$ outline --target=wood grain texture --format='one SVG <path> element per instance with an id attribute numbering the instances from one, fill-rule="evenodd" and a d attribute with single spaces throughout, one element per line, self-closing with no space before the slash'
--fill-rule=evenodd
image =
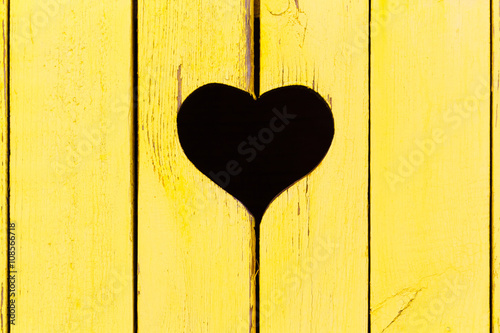
<path id="1" fill-rule="evenodd" d="M 492 28 L 492 41 L 492 70 L 491 81 L 492 95 L 492 186 L 492 239 L 493 243 L 492 254 L 492 315 L 493 333 L 500 333 L 500 195 L 500 126 L 499 122 L 500 112 L 500 1 L 492 1 Z"/>
<path id="2" fill-rule="evenodd" d="M 0 97 L 0 230 L 0 320 L 0 332 L 7 332 L 8 320 L 8 286 L 7 277 L 8 273 L 7 262 L 7 250 L 8 206 L 7 196 L 8 198 L 8 93 L 8 33 L 8 0 L 4 0 L 0 5 L 0 23 L 2 31 L 0 36 L 2 52 L 0 59 Z"/>
<path id="3" fill-rule="evenodd" d="M 184 154 L 177 136 L 176 118 L 179 107 L 185 98 L 198 87 L 213 82 L 228 84 L 249 92 L 253 92 L 253 2 L 248 0 L 222 1 L 218 0 L 142 1 L 138 3 L 139 19 L 138 51 L 139 59 L 139 228 L 138 233 L 139 295 L 138 300 L 139 332 L 248 332 L 250 327 L 255 324 L 253 279 L 255 267 L 253 253 L 253 220 L 243 206 L 195 168 Z"/>
<path id="4" fill-rule="evenodd" d="M 489 38 L 490 30 L 489 1 L 442 1 L 402 1 L 399 12 L 391 22 L 372 26 L 371 94 L 371 290 L 372 332 L 489 332 L 489 209 L 490 121 L 489 94 L 490 60 Z M 372 4 L 372 17 L 390 12 L 390 1 L 374 0 Z"/>
<path id="5" fill-rule="evenodd" d="M 11 2 L 11 154 L 11 216 L 16 232 L 16 324 L 11 326 L 11 332 L 133 332 L 133 257 L 131 141 L 132 81 L 132 13 L 131 2 L 118 0 L 77 2 L 65 0 L 17 0 Z"/>
<path id="6" fill-rule="evenodd" d="M 367 332 L 368 314 L 368 131 L 368 2 L 344 0 L 261 0 L 261 93 L 285 85 L 298 84 L 310 87 L 317 91 L 332 107 L 335 125 L 335 136 L 329 152 L 320 165 L 308 176 L 289 188 L 273 202 L 264 216 L 261 227 L 261 332 Z"/>

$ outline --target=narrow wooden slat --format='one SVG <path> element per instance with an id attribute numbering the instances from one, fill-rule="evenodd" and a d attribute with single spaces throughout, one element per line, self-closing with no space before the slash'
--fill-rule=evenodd
<path id="1" fill-rule="evenodd" d="M 500 112 L 500 1 L 492 1 L 492 28 L 492 41 L 492 73 L 491 77 L 492 81 L 492 157 L 492 238 L 493 243 L 492 254 L 492 313 L 493 333 L 500 333 L 500 196 L 500 126 L 499 122 Z"/>
<path id="2" fill-rule="evenodd" d="M 8 193 L 8 104 L 8 59 L 8 0 L 3 0 L 0 6 L 1 41 L 2 54 L 0 57 L 0 68 L 3 68 L 0 72 L 0 230 L 0 300 L 0 332 L 7 332 L 8 320 L 8 287 L 7 276 L 8 272 L 7 265 L 7 241 L 8 215 L 8 203 L 7 199 Z"/>
<path id="3" fill-rule="evenodd" d="M 400 1 L 399 9 L 391 21 L 372 26 L 371 54 L 371 319 L 372 332 L 489 332 L 489 202 L 490 198 L 489 173 L 490 160 L 489 63 L 490 1 L 446 1 Z M 372 4 L 372 17 L 385 17 L 392 7 L 389 1 L 375 0 Z"/>
<path id="4" fill-rule="evenodd" d="M 252 31 L 253 2 L 241 0 L 227 1 L 213 0 L 149 1 L 141 0 L 138 5 L 139 19 L 138 49 L 139 63 L 139 198 L 138 235 L 139 295 L 138 300 L 139 332 L 248 332 L 252 321 L 253 293 L 252 283 L 253 259 L 252 219 L 245 208 L 195 168 L 184 154 L 178 140 L 176 124 L 177 111 L 185 98 L 198 87 L 211 82 L 225 83 L 247 91 L 253 91 L 253 76 Z"/>
<path id="5" fill-rule="evenodd" d="M 263 219 L 261 227 L 261 285 L 261 332 L 367 332 L 368 300 L 368 255 L 367 251 L 368 229 L 368 2 L 344 0 L 261 0 L 261 93 L 284 85 L 299 84 L 314 88 L 332 107 L 335 124 L 335 135 L 332 146 L 325 159 L 312 174 L 291 187 L 273 202 Z"/>
<path id="6" fill-rule="evenodd" d="M 11 2 L 11 169 L 11 222 L 15 223 L 16 245 L 15 279 L 16 285 L 15 303 L 16 321 L 11 327 L 11 332 L 133 332 L 133 245 L 132 220 L 133 208 L 131 138 L 132 84 L 132 12 L 131 1 L 16 0 Z"/>

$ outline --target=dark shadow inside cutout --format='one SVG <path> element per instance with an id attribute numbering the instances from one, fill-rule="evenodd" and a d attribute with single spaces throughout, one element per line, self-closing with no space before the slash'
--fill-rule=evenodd
<path id="1" fill-rule="evenodd" d="M 178 132 L 180 143 L 187 157 L 200 171 L 241 202 L 255 218 L 258 225 L 267 207 L 280 193 L 312 171 L 322 160 L 330 148 L 334 134 L 334 122 L 330 108 L 323 98 L 312 89 L 302 86 L 285 86 L 265 93 L 256 100 L 247 92 L 227 85 L 212 83 L 199 88 L 186 98 L 179 111 L 177 119 Z"/>

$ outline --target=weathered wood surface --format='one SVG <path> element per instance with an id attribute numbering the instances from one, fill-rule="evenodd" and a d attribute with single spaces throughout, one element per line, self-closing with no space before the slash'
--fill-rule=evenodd
<path id="1" fill-rule="evenodd" d="M 261 0 L 261 93 L 281 86 L 295 84 L 305 85 L 317 91 L 332 107 L 335 125 L 335 135 L 329 153 L 319 166 L 308 176 L 292 186 L 272 203 L 263 219 L 261 227 L 261 332 L 366 332 L 368 323 L 368 50 L 368 2 L 344 0 L 303 0 L 299 1 Z"/>
<path id="2" fill-rule="evenodd" d="M 259 12 L 254 12 L 254 0 L 138 1 L 138 87 L 133 87 L 133 1 L 14 0 L 4 1 L 0 5 L 3 53 L 0 62 L 0 174 L 0 268 L 0 331 L 7 332 L 7 225 L 9 214 L 15 237 L 15 325 L 11 325 L 12 332 L 133 332 L 136 296 L 139 332 L 255 332 L 255 272 L 260 269 L 261 332 L 367 332 L 369 323 L 372 332 L 490 332 L 500 333 L 500 217 L 500 188 L 498 144 L 500 9 L 498 1 L 372 0 L 261 0 Z M 221 82 L 254 93 L 254 16 L 261 19 L 260 93 L 289 84 L 302 84 L 318 91 L 332 107 L 336 133 L 327 157 L 314 172 L 285 191 L 268 209 L 261 224 L 261 263 L 256 265 L 252 218 L 241 204 L 200 173 L 186 158 L 177 139 L 175 118 L 182 101 L 195 89 L 209 82 Z M 134 185 L 138 185 L 138 295 L 133 295 Z M 138 88 L 138 123 L 133 123 L 133 91 Z M 134 130 L 137 126 L 138 160 L 134 161 Z M 138 184 L 133 184 L 136 163 L 139 171 Z"/>
<path id="3" fill-rule="evenodd" d="M 372 25 L 371 44 L 371 259 L 371 314 L 372 332 L 489 332 L 489 274 L 490 126 L 489 88 L 490 68 L 490 1 L 403 1 L 395 8 L 387 1 L 377 0 L 372 2 L 372 18 L 380 17 L 380 22 Z"/>
<path id="4" fill-rule="evenodd" d="M 138 47 L 139 67 L 139 180 L 138 243 L 139 285 L 138 308 L 140 332 L 248 332 L 251 325 L 255 326 L 252 311 L 254 307 L 253 285 L 254 269 L 253 220 L 243 206 L 195 168 L 182 151 L 177 135 L 176 118 L 179 107 L 185 98 L 198 87 L 211 82 L 225 83 L 253 93 L 253 5 L 252 1 L 188 0 L 177 1 L 143 0 L 138 3 L 139 21 Z"/>
<path id="5" fill-rule="evenodd" d="M 10 5 L 11 35 L 10 136 L 11 140 L 10 189 L 10 222 L 15 224 L 16 242 L 15 272 L 16 296 L 9 301 L 16 306 L 16 321 L 10 332 L 133 332 L 133 257 L 132 122 L 132 9 L 130 1 L 113 0 L 101 1 L 91 0 L 82 2 L 57 0 L 50 1 L 14 0 Z"/>

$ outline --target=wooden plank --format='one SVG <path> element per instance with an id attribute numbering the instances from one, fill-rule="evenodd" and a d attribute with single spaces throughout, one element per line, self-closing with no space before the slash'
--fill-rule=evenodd
<path id="1" fill-rule="evenodd" d="M 132 13 L 131 2 L 118 0 L 77 2 L 64 0 L 17 0 L 11 2 L 11 154 L 11 222 L 15 223 L 16 243 L 15 281 L 16 285 L 15 304 L 16 321 L 11 326 L 11 332 L 133 332 L 133 241 L 132 224 L 133 208 L 132 173 L 132 94 Z"/>
<path id="2" fill-rule="evenodd" d="M 138 311 L 140 332 L 248 332 L 252 321 L 254 260 L 253 256 L 252 219 L 244 207 L 195 168 L 184 154 L 178 140 L 176 122 L 177 111 L 185 98 L 198 87 L 213 82 L 228 84 L 247 91 L 253 91 L 253 56 L 252 52 L 253 2 L 248 0 L 222 1 L 217 0 L 147 1 L 143 0 L 138 3 L 139 21 L 139 208 L 138 244 L 139 284 Z"/>
<path id="3" fill-rule="evenodd" d="M 285 85 L 298 84 L 310 87 L 317 91 L 332 107 L 335 125 L 335 135 L 332 146 L 325 159 L 309 176 L 292 186 L 272 203 L 263 219 L 261 227 L 261 285 L 261 332 L 366 332 L 368 320 L 368 254 L 367 250 L 368 228 L 368 2 L 344 0 L 261 0 L 261 93 Z"/>
<path id="4" fill-rule="evenodd" d="M 489 282 L 490 118 L 489 103 L 490 51 L 489 46 L 490 22 L 489 1 L 445 1 L 423 0 L 401 2 L 399 14 L 389 24 L 379 24 L 376 33 L 372 29 L 371 50 L 371 299 L 371 332 L 489 332 Z M 391 4 L 384 0 L 374 0 L 372 4 L 372 17 L 390 12 Z"/>
<path id="5" fill-rule="evenodd" d="M 0 289 L 0 332 L 7 332 L 8 322 L 8 282 L 7 253 L 8 249 L 7 245 L 8 213 L 8 203 L 7 199 L 8 193 L 8 80 L 8 23 L 8 0 L 3 0 L 0 6 L 0 22 L 2 30 L 1 37 L 1 47 L 3 51 L 0 57 L 0 68 L 3 68 L 0 72 L 0 229 Z"/>
<path id="6" fill-rule="evenodd" d="M 491 86 L 492 90 L 492 165 L 492 258 L 492 333 L 500 333 L 500 199 L 498 195 L 500 192 L 500 128 L 499 122 L 500 104 L 500 1 L 492 1 L 491 14 L 492 32 L 491 36 L 492 64 Z"/>

